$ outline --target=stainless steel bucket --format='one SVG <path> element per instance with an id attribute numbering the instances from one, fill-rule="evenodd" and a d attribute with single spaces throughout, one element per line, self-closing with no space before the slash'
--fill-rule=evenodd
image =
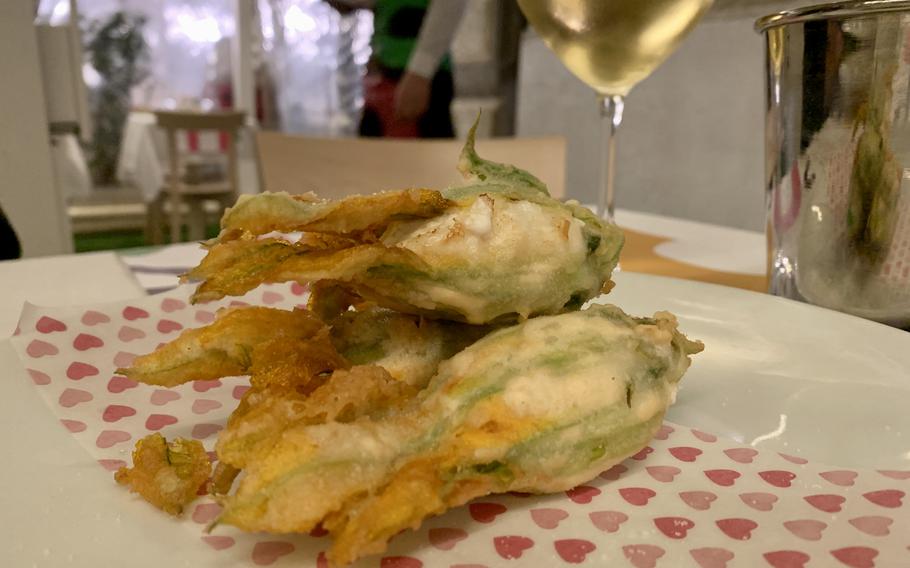
<path id="1" fill-rule="evenodd" d="M 757 30 L 765 34 L 767 75 L 766 168 L 770 292 L 903 327 L 910 327 L 910 169 L 910 36 L 910 1 L 879 1 L 831 3 L 767 16 L 756 23 Z"/>

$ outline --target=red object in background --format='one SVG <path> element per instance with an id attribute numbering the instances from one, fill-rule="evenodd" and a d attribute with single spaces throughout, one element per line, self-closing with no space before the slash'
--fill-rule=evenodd
<path id="1" fill-rule="evenodd" d="M 397 82 L 377 74 L 369 74 L 364 81 L 364 111 L 374 113 L 379 119 L 385 137 L 400 138 L 418 138 L 418 128 L 417 121 L 404 121 L 396 119 L 394 108 L 395 93 Z"/>

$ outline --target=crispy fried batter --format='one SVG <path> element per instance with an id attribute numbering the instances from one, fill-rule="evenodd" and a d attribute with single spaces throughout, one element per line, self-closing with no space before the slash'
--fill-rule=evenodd
<path id="1" fill-rule="evenodd" d="M 199 490 L 207 481 L 212 469 L 210 459 L 199 441 L 178 438 L 169 444 L 161 434 L 154 433 L 138 441 L 132 454 L 133 468 L 122 467 L 115 474 L 116 483 L 128 486 L 131 490 L 156 507 L 173 515 L 181 514 L 185 506 L 195 499 Z"/>
<path id="2" fill-rule="evenodd" d="M 362 196 L 356 195 L 337 201 L 313 201 L 313 196 L 292 196 L 286 193 L 274 193 L 258 195 L 254 198 L 242 195 L 236 205 L 225 212 L 221 222 L 223 231 L 219 239 L 224 242 L 243 233 L 264 234 L 274 231 L 288 232 L 301 231 L 344 235 L 369 233 L 378 234 L 390 223 L 397 220 L 432 217 L 446 209 L 450 204 L 438 191 L 425 189 L 397 190 Z"/>
<path id="3" fill-rule="evenodd" d="M 302 341 L 296 338 L 276 337 L 255 346 L 250 357 L 251 363 L 249 370 L 252 387 L 261 387 L 270 386 L 296 390 L 302 393 L 306 393 L 313 389 L 309 385 L 312 380 L 322 374 L 350 367 L 349 363 L 340 355 L 332 343 L 327 326 Z"/>
<path id="4" fill-rule="evenodd" d="M 351 307 L 355 307 L 361 311 L 373 307 L 372 303 L 365 301 L 348 286 L 341 282 L 333 280 L 320 280 L 311 285 L 307 307 L 323 321 L 330 322 Z"/>
<path id="5" fill-rule="evenodd" d="M 361 417 L 378 417 L 413 397 L 417 391 L 408 384 L 395 380 L 384 368 L 373 365 L 365 365 L 335 371 L 324 383 L 308 394 L 281 388 L 253 388 L 245 394 L 241 408 L 230 417 L 226 429 L 220 434 L 216 449 L 221 462 L 243 469 L 269 451 L 285 430 L 292 425 L 310 425 L 331 422 L 350 422 Z"/>
<path id="6" fill-rule="evenodd" d="M 207 488 L 207 492 L 212 495 L 219 496 L 226 495 L 230 490 L 237 475 L 239 475 L 240 470 L 224 462 L 219 460 L 215 468 Z"/>
<path id="7" fill-rule="evenodd" d="M 142 383 L 170 387 L 192 381 L 217 379 L 221 377 L 246 374 L 252 364 L 251 355 L 260 344 L 281 341 L 301 344 L 325 329 L 325 324 L 307 310 L 290 311 L 261 307 L 242 307 L 220 310 L 216 321 L 205 327 L 183 331 L 176 339 L 151 353 L 137 358 L 129 368 L 118 369 L 118 373 Z"/>
<path id="8" fill-rule="evenodd" d="M 302 250 L 287 242 L 270 239 L 265 240 L 237 240 L 213 246 L 198 267 L 190 271 L 186 276 L 194 280 L 203 280 L 192 297 L 194 303 L 216 300 L 228 295 L 241 295 L 263 283 L 294 281 L 305 283 L 328 279 L 343 281 L 353 284 L 376 284 L 380 278 L 371 274 L 371 270 L 389 267 L 397 267 L 417 273 L 428 269 L 414 253 L 404 249 L 390 248 L 375 243 L 336 250 L 314 251 Z"/>

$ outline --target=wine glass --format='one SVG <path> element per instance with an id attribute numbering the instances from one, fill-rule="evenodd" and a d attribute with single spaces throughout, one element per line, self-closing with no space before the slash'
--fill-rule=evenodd
<path id="1" fill-rule="evenodd" d="M 518 0 L 519 5 L 532 26 L 572 73 L 596 91 L 601 119 L 600 156 L 597 214 L 612 221 L 614 209 L 615 134 L 622 120 L 625 97 L 636 84 L 645 78 L 668 57 L 711 5 L 713 0 Z"/>

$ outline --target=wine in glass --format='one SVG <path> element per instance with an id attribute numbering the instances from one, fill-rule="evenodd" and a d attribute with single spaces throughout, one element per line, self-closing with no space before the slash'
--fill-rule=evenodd
<path id="1" fill-rule="evenodd" d="M 635 85 L 646 77 L 668 57 L 711 5 L 713 0 L 518 0 L 519 5 L 532 26 L 570 71 L 596 91 L 601 115 L 600 163 L 597 214 L 613 220 L 615 136 L 622 119 L 624 98 Z"/>

